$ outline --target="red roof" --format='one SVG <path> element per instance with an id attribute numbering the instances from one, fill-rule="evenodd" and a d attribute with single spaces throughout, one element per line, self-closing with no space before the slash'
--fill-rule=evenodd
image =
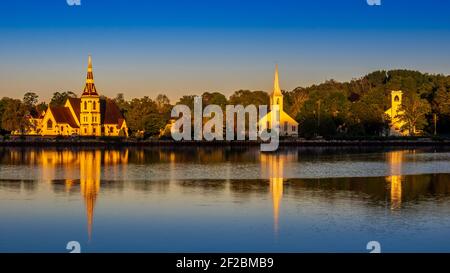
<path id="1" fill-rule="evenodd" d="M 113 100 L 107 99 L 100 99 L 100 104 L 101 124 L 111 124 L 118 125 L 120 128 L 125 120 L 119 108 Z M 50 109 L 57 123 L 65 123 L 69 124 L 73 128 L 79 128 L 69 108 L 61 106 L 51 106 Z M 75 113 L 77 119 L 80 120 L 80 116 L 81 98 L 70 98 L 68 99 Z"/>
<path id="2" fill-rule="evenodd" d="M 101 107 L 100 106 L 101 114 L 101 123 L 104 124 L 116 124 L 120 126 L 122 125 L 124 118 L 119 108 L 113 100 L 107 99 L 102 99 L 100 103 Z"/>
<path id="3" fill-rule="evenodd" d="M 72 127 L 73 128 L 79 128 L 79 127 L 74 119 L 70 110 L 68 107 L 58 106 L 50 106 L 49 108 L 54 118 L 57 123 L 65 123 Z"/>
<path id="4" fill-rule="evenodd" d="M 73 110 L 74 110 L 75 114 L 79 120 L 80 114 L 81 99 L 79 98 L 69 98 L 69 101 L 72 106 Z"/>

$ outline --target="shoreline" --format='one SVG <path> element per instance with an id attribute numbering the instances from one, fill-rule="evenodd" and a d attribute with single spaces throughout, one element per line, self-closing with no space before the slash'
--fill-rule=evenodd
<path id="1" fill-rule="evenodd" d="M 15 139 L 17 140 L 6 140 L 0 141 L 0 147 L 91 147 L 116 147 L 199 147 L 248 147 L 261 145 L 262 141 L 251 141 L 247 140 L 243 141 L 185 141 L 163 140 L 147 140 L 125 139 L 113 139 L 109 140 L 101 139 L 54 139 L 24 140 Z M 427 138 L 422 139 L 397 139 L 375 140 L 284 140 L 280 140 L 279 145 L 281 147 L 291 146 L 292 147 L 338 147 L 378 146 L 382 147 L 389 146 L 415 147 L 428 146 L 450 147 L 450 139 L 435 140 Z"/>

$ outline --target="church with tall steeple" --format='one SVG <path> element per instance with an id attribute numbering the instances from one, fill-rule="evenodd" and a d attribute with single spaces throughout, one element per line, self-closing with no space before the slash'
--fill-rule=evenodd
<path id="1" fill-rule="evenodd" d="M 277 107 L 279 111 L 279 120 L 280 136 L 298 136 L 298 122 L 287 114 L 284 110 L 283 105 L 283 95 L 280 88 L 279 80 L 278 65 L 276 65 L 275 72 L 273 89 L 270 98 L 270 108 L 271 112 L 267 113 L 258 123 L 258 125 L 261 131 L 273 127 L 272 120 L 272 112 Z"/>
<path id="2" fill-rule="evenodd" d="M 50 105 L 45 112 L 38 117 L 30 117 L 30 121 L 35 125 L 24 134 L 29 135 L 54 136 L 119 136 L 128 137 L 128 128 L 125 119 L 120 110 L 114 101 L 106 98 L 101 98 L 95 86 L 93 72 L 92 59 L 89 55 L 88 62 L 87 75 L 84 89 L 80 98 L 68 98 L 63 106 L 58 106 Z"/>

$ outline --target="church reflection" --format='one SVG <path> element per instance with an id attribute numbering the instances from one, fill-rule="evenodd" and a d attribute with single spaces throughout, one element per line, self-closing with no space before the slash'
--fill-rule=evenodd
<path id="1" fill-rule="evenodd" d="M 390 202 L 391 200 L 390 206 L 392 210 L 397 210 L 401 208 L 402 200 L 402 184 L 403 180 L 402 173 L 402 165 L 403 161 L 406 151 L 394 151 L 387 154 L 387 161 L 390 167 L 390 175 L 386 179 L 390 187 Z"/>
<path id="2" fill-rule="evenodd" d="M 69 177 L 74 178 L 79 177 L 79 179 L 63 179 L 66 192 L 71 192 L 79 187 L 80 194 L 83 198 L 86 212 L 87 224 L 87 231 L 89 239 L 91 239 L 94 220 L 94 214 L 96 202 L 101 188 L 102 170 L 108 166 L 108 171 L 113 173 L 122 171 L 128 161 L 128 151 L 108 150 L 86 150 L 74 151 L 66 150 L 62 151 L 52 150 L 43 150 L 37 153 L 36 162 L 42 166 L 42 179 L 47 181 L 47 178 L 54 178 L 57 171 L 64 171 L 64 177 Z M 58 180 L 50 180 L 54 183 L 61 182 Z M 54 168 L 62 165 L 64 168 Z M 120 171 L 115 167 L 120 166 Z"/>
<path id="3" fill-rule="evenodd" d="M 273 211 L 274 231 L 277 235 L 279 230 L 279 226 L 280 210 L 282 201 L 284 184 L 284 167 L 287 161 L 288 162 L 296 161 L 297 153 L 262 153 L 260 157 L 262 177 L 265 178 L 269 177 L 270 188 L 270 192 L 272 200 L 273 206 Z"/>

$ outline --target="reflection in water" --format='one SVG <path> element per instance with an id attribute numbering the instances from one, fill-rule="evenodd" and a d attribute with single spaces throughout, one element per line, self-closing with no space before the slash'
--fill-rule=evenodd
<path id="1" fill-rule="evenodd" d="M 92 149 L 0 149 L 0 228 L 18 236 L 39 236 L 27 231 L 21 233 L 15 229 L 47 223 L 40 216 L 29 215 L 29 205 L 47 209 L 50 218 L 62 226 L 78 216 L 65 214 L 66 210 L 84 202 L 88 236 L 97 239 L 90 246 L 104 249 L 98 245 L 117 236 L 124 236 L 125 250 L 147 250 L 142 246 L 134 243 L 145 237 L 151 242 L 171 237 L 170 245 L 195 238 L 191 248 L 182 250 L 205 250 L 197 245 L 201 239 L 210 240 L 214 232 L 222 232 L 228 228 L 237 232 L 223 236 L 224 250 L 244 231 L 253 228 L 256 222 L 274 224 L 268 232 L 275 234 L 278 246 L 289 246 L 297 237 L 299 242 L 312 234 L 318 238 L 332 234 L 338 241 L 347 230 L 353 232 L 348 238 L 358 234 L 365 239 L 374 229 L 391 235 L 391 231 L 406 228 L 416 230 L 423 229 L 433 236 L 431 223 L 446 225 L 450 220 L 446 214 L 450 198 L 450 176 L 448 170 L 449 153 L 415 152 L 406 150 L 369 153 L 324 153 L 322 149 L 311 155 L 295 148 L 274 153 L 261 153 L 257 150 L 203 149 L 161 149 L 96 150 Z M 272 250 L 273 239 L 260 248 L 261 238 L 267 235 L 267 230 L 255 228 L 249 236 L 236 239 L 254 237 L 254 245 L 249 241 L 249 248 Z M 111 212 L 114 216 L 107 219 L 115 225 L 94 225 L 94 211 L 97 220 Z M 76 205 L 67 201 L 65 192 L 82 198 Z M 50 206 L 63 202 L 64 210 L 53 210 Z M 342 177 L 341 173 L 353 172 L 361 175 Z M 6 248 L 17 246 L 17 241 L 12 241 Z M 376 175 L 365 175 L 377 167 Z M 262 211 L 260 207 L 268 207 L 271 201 L 273 207 Z M 130 213 L 116 214 L 118 208 Z M 421 170 L 411 176 L 411 168 Z M 298 250 L 296 245 L 282 250 Z M 403 215 L 388 213 L 401 210 Z M 52 195 L 60 197 L 53 200 Z M 101 232 L 103 236 L 94 236 Z"/>
<path id="2" fill-rule="evenodd" d="M 117 173 L 121 172 L 128 162 L 128 151 L 117 151 L 109 150 L 105 151 L 95 150 L 83 150 L 76 152 L 68 150 L 61 151 L 51 150 L 43 150 L 39 152 L 31 151 L 30 157 L 42 164 L 43 174 L 43 179 L 53 178 L 55 170 L 54 165 L 64 165 L 64 170 L 66 174 L 71 175 L 68 177 L 74 177 L 77 171 L 79 172 L 79 180 L 69 179 L 64 180 L 65 187 L 67 192 L 71 191 L 74 185 L 79 184 L 80 188 L 80 192 L 84 200 L 86 211 L 88 236 L 90 241 L 92 234 L 92 230 L 94 218 L 94 213 L 96 201 L 100 190 L 101 182 L 102 162 L 104 166 L 121 166 L 120 168 L 112 168 L 108 171 Z M 36 153 L 40 153 L 37 158 Z M 55 181 L 51 179 L 49 181 Z"/>
<path id="3" fill-rule="evenodd" d="M 284 180 L 284 166 L 286 161 L 296 161 L 297 153 L 262 153 L 260 157 L 262 176 L 265 177 L 269 177 L 270 187 L 270 192 L 272 196 L 273 208 L 274 230 L 275 234 L 278 234 L 279 226 L 279 213 L 283 194 Z"/>
<path id="4" fill-rule="evenodd" d="M 92 229 L 94 213 L 95 202 L 100 188 L 100 179 L 101 175 L 100 171 L 101 165 L 101 151 L 92 151 L 90 152 L 84 152 L 80 154 L 80 191 L 84 198 L 85 202 L 87 216 L 87 220 L 89 240 L 91 239 L 92 233 Z M 105 159 L 107 158 L 105 155 Z"/>
<path id="5" fill-rule="evenodd" d="M 403 159 L 407 151 L 395 151 L 387 154 L 387 160 L 390 167 L 391 175 L 386 178 L 387 182 L 390 183 L 390 191 L 391 209 L 396 210 L 401 208 L 402 198 L 402 183 L 403 177 L 400 175 L 402 174 L 401 170 Z"/>

